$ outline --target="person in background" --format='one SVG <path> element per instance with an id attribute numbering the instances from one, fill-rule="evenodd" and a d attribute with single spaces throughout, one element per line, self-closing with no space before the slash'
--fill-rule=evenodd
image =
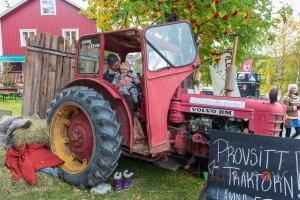
<path id="1" fill-rule="evenodd" d="M 104 80 L 108 81 L 108 82 L 112 83 L 115 77 L 116 76 L 120 76 L 120 70 L 119 72 L 120 65 L 120 61 L 117 55 L 113 54 L 108 54 L 106 61 L 107 59 L 108 68 L 104 74 Z M 124 78 L 120 79 L 118 83 L 117 83 L 113 85 L 118 89 L 121 87 L 132 83 L 132 78 L 128 77 L 122 77 Z M 123 95 L 130 109 L 131 114 L 133 115 L 134 111 L 134 102 L 133 98 L 129 95 L 127 94 L 125 94 Z"/>
<path id="2" fill-rule="evenodd" d="M 126 79 L 128 82 L 128 84 L 122 86 L 118 88 L 118 89 L 122 95 L 126 94 L 132 96 L 136 105 L 138 102 L 138 91 L 136 87 L 134 86 L 140 84 L 140 82 L 138 78 L 134 75 L 132 71 L 129 70 L 130 66 L 129 64 L 124 62 L 124 63 L 121 64 L 120 69 L 120 74 L 115 75 L 113 80 L 112 83 L 114 85 L 118 84 L 120 81 L 121 80 L 126 78 Z"/>
<path id="3" fill-rule="evenodd" d="M 286 138 L 289 138 L 291 133 L 291 129 L 294 128 L 295 128 L 296 133 L 292 136 L 292 138 L 296 138 L 299 134 L 300 136 L 300 124 L 298 111 L 300 108 L 300 99 L 298 95 L 296 95 L 298 91 L 298 88 L 296 84 L 290 84 L 288 87 L 288 91 L 286 95 L 284 96 L 283 100 L 283 104 L 285 104 L 287 109 L 286 114 L 285 126 L 286 132 Z"/>

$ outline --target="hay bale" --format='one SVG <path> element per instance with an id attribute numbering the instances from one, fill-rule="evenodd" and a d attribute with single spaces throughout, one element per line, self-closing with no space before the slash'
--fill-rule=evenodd
<path id="1" fill-rule="evenodd" d="M 12 111 L 10 110 L 6 110 L 0 109 L 0 118 L 2 118 L 4 116 L 12 116 Z"/>
<path id="2" fill-rule="evenodd" d="M 30 117 L 32 118 L 28 118 L 32 123 L 32 124 L 29 128 L 25 129 L 19 129 L 14 132 L 14 136 L 13 138 L 14 142 L 14 146 L 20 146 L 26 144 L 48 144 L 50 140 L 49 126 L 45 120 L 34 118 Z"/>
<path id="3" fill-rule="evenodd" d="M 4 166 L 5 164 L 6 157 L 5 152 L 5 151 L 0 150 L 0 166 Z"/>

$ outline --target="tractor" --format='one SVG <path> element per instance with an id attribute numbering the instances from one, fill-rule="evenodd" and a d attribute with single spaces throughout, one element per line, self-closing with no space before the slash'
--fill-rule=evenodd
<path id="1" fill-rule="evenodd" d="M 240 98 L 199 94 L 192 94 L 188 92 L 190 81 L 186 81 L 201 67 L 201 63 L 190 25 L 188 21 L 180 21 L 159 25 L 155 25 L 142 29 L 135 28 L 91 34 L 82 36 L 78 42 L 74 80 L 66 85 L 51 103 L 50 107 L 47 111 L 47 121 L 50 126 L 50 144 L 52 152 L 65 161 L 60 167 L 60 172 L 62 179 L 71 184 L 84 188 L 93 186 L 108 179 L 116 168 L 121 154 L 150 161 L 167 160 L 169 156 L 175 155 L 186 159 L 185 168 L 189 168 L 196 158 L 208 158 L 209 136 L 211 130 L 215 129 L 244 134 L 259 134 L 269 136 L 277 136 L 281 134 L 285 109 L 283 104 L 276 102 L 277 93 L 273 90 L 272 101 L 249 98 Z M 137 142 L 134 129 L 136 125 L 134 121 L 128 105 L 124 98 L 115 86 L 104 80 L 103 75 L 107 68 L 105 57 L 108 52 L 117 54 L 122 62 L 125 61 L 127 55 L 133 53 L 141 54 L 140 70 L 142 81 L 142 89 L 139 94 L 140 103 L 136 105 L 136 112 L 145 136 L 144 140 Z"/>

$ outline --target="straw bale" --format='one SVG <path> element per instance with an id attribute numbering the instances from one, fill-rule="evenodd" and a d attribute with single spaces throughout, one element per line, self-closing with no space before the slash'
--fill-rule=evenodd
<path id="1" fill-rule="evenodd" d="M 34 118 L 31 117 L 29 118 L 32 123 L 32 124 L 29 128 L 25 129 L 19 129 L 15 131 L 13 141 L 14 139 L 14 146 L 20 146 L 26 144 L 49 144 L 50 139 L 49 132 L 49 127 L 46 121 L 42 119 Z"/>

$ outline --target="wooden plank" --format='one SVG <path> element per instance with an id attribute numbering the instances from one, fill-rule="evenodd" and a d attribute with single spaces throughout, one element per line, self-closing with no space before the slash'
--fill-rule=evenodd
<path id="1" fill-rule="evenodd" d="M 63 87 L 68 83 L 70 82 L 70 69 L 69 71 L 70 65 L 70 59 L 66 57 L 63 58 L 63 62 L 62 77 L 61 84 L 62 84 L 61 86 Z M 67 53 L 70 49 L 70 45 L 69 40 L 66 40 L 65 43 L 65 51 L 67 51 Z"/>
<path id="2" fill-rule="evenodd" d="M 28 97 L 29 92 L 25 92 L 31 90 L 31 85 L 33 84 L 29 84 L 31 80 L 27 78 L 30 73 L 29 74 L 30 68 L 29 68 L 31 61 L 32 63 L 33 57 L 33 53 L 28 51 L 25 52 L 26 58 L 24 66 L 24 76 L 23 89 L 23 93 L 22 110 L 22 115 L 28 116 L 29 110 L 27 104 L 28 106 Z M 29 45 L 32 41 L 32 38 L 28 38 L 28 43 Z"/>
<path id="3" fill-rule="evenodd" d="M 71 62 L 71 68 L 70 77 L 70 81 L 73 81 L 74 79 L 74 70 L 76 70 L 77 69 L 75 65 L 76 65 L 76 59 L 75 58 L 73 59 L 72 57 Z M 73 45 L 70 52 L 74 54 L 76 54 L 76 49 L 74 45 Z"/>
<path id="4" fill-rule="evenodd" d="M 40 94 L 39 98 L 40 98 L 38 109 L 39 112 L 38 113 L 40 117 L 40 118 L 44 119 L 45 118 L 46 110 L 47 99 L 48 95 L 47 91 L 48 83 L 49 65 L 49 61 L 50 55 L 43 53 L 42 58 L 41 73 L 40 90 Z M 44 48 L 50 48 L 51 46 L 51 36 L 53 36 L 49 33 L 43 33 L 44 37 L 45 37 Z"/>
<path id="5" fill-rule="evenodd" d="M 70 70 L 69 72 L 70 64 L 70 59 L 65 57 L 64 56 L 63 64 L 62 79 L 61 81 L 62 87 L 66 85 L 68 82 L 69 84 L 70 77 L 69 79 L 70 75 Z"/>
<path id="6" fill-rule="evenodd" d="M 69 52 L 60 51 L 56 51 L 52 49 L 47 49 L 35 46 L 31 46 L 27 47 L 28 52 L 29 51 L 32 51 L 44 53 L 54 55 L 61 56 L 65 57 L 76 58 L 76 54 L 69 53 Z"/>
<path id="7" fill-rule="evenodd" d="M 56 86 L 55 91 L 56 93 L 60 91 L 60 90 L 65 86 L 61 84 L 62 75 L 63 67 L 63 57 L 61 56 L 60 55 L 57 59 L 57 65 L 56 63 L 57 67 Z M 58 40 L 58 51 L 64 51 L 64 41 L 63 37 L 59 37 Z"/>
<path id="8" fill-rule="evenodd" d="M 40 84 L 41 80 L 44 80 L 41 76 L 42 73 L 41 68 L 43 60 L 43 56 L 42 53 L 36 52 L 35 62 L 33 65 L 35 68 L 34 73 L 32 79 L 34 80 L 33 84 L 32 97 L 31 95 L 32 108 L 29 113 L 29 115 L 31 115 L 35 114 L 39 115 L 39 111 L 40 95 L 40 89 L 41 85 Z M 45 38 L 44 34 L 40 34 L 39 36 L 38 34 L 34 43 L 35 45 L 43 47 L 44 45 Z"/>
<path id="9" fill-rule="evenodd" d="M 57 63 L 57 55 L 49 54 L 49 67 L 48 65 L 49 71 L 48 78 L 47 95 L 48 93 L 47 98 L 45 111 L 47 111 L 48 108 L 50 108 L 51 101 L 54 99 L 56 92 L 56 75 L 58 70 Z M 52 36 L 51 41 L 51 50 L 57 51 L 58 49 L 58 37 L 56 36 Z"/>
<path id="10" fill-rule="evenodd" d="M 33 96 L 34 86 L 35 68 L 35 64 L 37 57 L 37 53 L 28 51 L 26 51 L 26 57 L 24 73 L 24 85 L 23 92 L 22 111 L 22 115 L 27 116 L 31 115 L 33 107 L 32 105 L 33 105 L 32 99 L 34 99 Z M 39 37 L 37 36 L 33 36 L 35 37 L 30 37 L 28 40 L 28 45 L 32 45 L 35 44 Z"/>

